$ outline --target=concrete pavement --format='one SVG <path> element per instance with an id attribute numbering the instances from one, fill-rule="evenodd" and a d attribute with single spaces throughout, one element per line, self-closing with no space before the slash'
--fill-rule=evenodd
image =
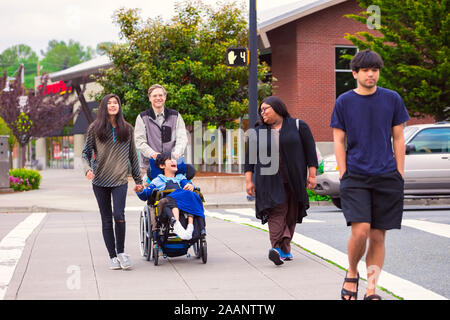
<path id="1" fill-rule="evenodd" d="M 132 191 L 133 183 L 129 184 L 126 219 L 127 223 L 126 252 L 130 254 L 133 267 L 130 271 L 108 270 L 108 258 L 101 232 L 101 222 L 90 182 L 73 170 L 46 170 L 41 172 L 43 177 L 40 189 L 23 193 L 5 194 L 0 195 L 0 207 L 4 213 L 0 213 L 0 237 L 5 237 L 9 230 L 29 213 L 41 211 L 47 212 L 42 221 L 29 236 L 6 291 L 4 299 L 102 299 L 165 299 L 186 300 L 195 299 L 216 300 L 223 299 L 328 300 L 339 299 L 345 271 L 298 247 L 293 245 L 294 260 L 277 267 L 266 258 L 270 244 L 267 232 L 256 228 L 219 219 L 207 217 L 208 262 L 204 264 L 193 257 L 184 257 L 161 259 L 161 265 L 155 266 L 141 258 L 138 245 L 139 209 L 143 204 Z M 210 206 L 251 206 L 243 193 L 228 194 L 209 194 L 204 197 Z M 367 283 L 361 280 L 359 296 L 362 300 Z M 377 290 L 384 299 L 396 299 L 385 292 Z"/>

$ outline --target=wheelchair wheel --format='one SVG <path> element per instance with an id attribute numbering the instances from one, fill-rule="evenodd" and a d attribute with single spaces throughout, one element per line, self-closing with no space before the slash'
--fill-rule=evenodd
<path id="1" fill-rule="evenodd" d="M 207 262 L 207 244 L 206 239 L 202 238 L 201 240 L 200 238 L 200 252 L 202 260 L 202 261 L 205 265 Z"/>
<path id="2" fill-rule="evenodd" d="M 150 254 L 150 250 L 148 238 L 149 234 L 148 230 L 149 230 L 148 224 L 147 222 L 146 211 L 147 210 L 143 209 L 140 214 L 140 219 L 139 238 L 140 252 L 143 257 L 147 258 Z"/>
<path id="3" fill-rule="evenodd" d="M 156 267 L 158 264 L 159 253 L 158 250 L 158 246 L 154 245 L 153 246 L 152 252 L 153 258 L 152 256 L 154 264 Z"/>
<path id="4" fill-rule="evenodd" d="M 202 240 L 198 240 L 194 243 L 193 243 L 192 247 L 193 247 L 195 257 L 198 259 L 200 258 L 201 253 L 199 247 L 200 249 L 200 241 Z"/>
<path id="5" fill-rule="evenodd" d="M 150 213 L 148 209 L 148 207 L 145 208 L 146 212 L 146 223 L 147 227 L 146 240 L 146 245 L 147 251 L 146 260 L 149 261 L 150 261 L 152 257 L 153 239 L 152 229 L 150 217 Z"/>
<path id="6" fill-rule="evenodd" d="M 148 244 L 147 243 L 148 249 L 148 254 L 146 256 L 146 261 L 150 261 L 153 257 L 152 258 L 153 248 L 153 239 L 151 235 L 150 235 L 147 242 Z"/>

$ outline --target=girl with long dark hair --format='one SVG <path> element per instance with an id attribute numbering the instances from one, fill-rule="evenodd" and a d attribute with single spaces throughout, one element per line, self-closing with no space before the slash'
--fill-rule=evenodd
<path id="1" fill-rule="evenodd" d="M 98 203 L 102 221 L 102 233 L 110 258 L 110 269 L 127 269 L 131 267 L 129 256 L 124 253 L 125 233 L 125 217 L 124 213 L 128 183 L 128 166 L 131 165 L 133 179 L 136 184 L 133 191 L 140 192 L 143 188 L 134 140 L 132 126 L 125 121 L 122 110 L 120 99 L 117 95 L 109 94 L 101 100 L 96 120 L 88 127 L 86 140 L 82 155 L 86 179 L 92 180 L 93 190 Z M 112 198 L 113 208 L 111 205 Z"/>

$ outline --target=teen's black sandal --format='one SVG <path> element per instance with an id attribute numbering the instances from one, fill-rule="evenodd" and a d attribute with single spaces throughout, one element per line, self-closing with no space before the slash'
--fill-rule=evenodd
<path id="1" fill-rule="evenodd" d="M 356 283 L 356 292 L 347 290 L 343 288 L 342 287 L 341 294 L 341 299 L 344 300 L 352 300 L 353 297 L 355 301 L 356 300 L 357 300 L 358 289 L 359 285 L 359 281 L 360 277 L 358 272 L 357 278 L 347 278 L 347 272 L 346 274 L 343 285 L 347 282 L 352 283 Z M 346 296 L 348 296 L 348 299 L 346 299 Z"/>

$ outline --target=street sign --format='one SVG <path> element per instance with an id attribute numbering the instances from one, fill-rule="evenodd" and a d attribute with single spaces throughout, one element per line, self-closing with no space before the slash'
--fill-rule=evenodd
<path id="1" fill-rule="evenodd" d="M 244 47 L 237 47 L 233 48 L 227 48 L 226 55 L 226 64 L 229 66 L 247 66 L 249 61 L 248 60 L 248 49 Z"/>

